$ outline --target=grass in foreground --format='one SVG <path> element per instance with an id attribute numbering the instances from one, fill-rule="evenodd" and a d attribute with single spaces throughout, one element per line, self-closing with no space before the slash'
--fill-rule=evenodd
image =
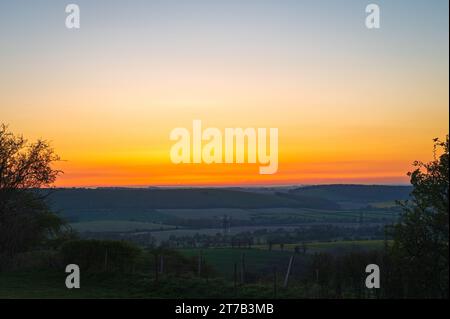
<path id="1" fill-rule="evenodd" d="M 37 271 L 0 273 L 0 298 L 25 298 L 29 299 L 38 298 L 66 299 L 71 298 L 166 298 L 174 299 L 187 298 L 274 298 L 273 284 L 250 284 L 238 287 L 235 291 L 233 282 L 225 281 L 218 279 L 209 279 L 194 277 L 176 277 L 166 276 L 160 277 L 157 283 L 151 276 L 142 274 L 112 274 L 104 273 L 92 275 L 81 275 L 81 289 L 66 289 L 65 284 L 65 273 L 47 270 Z M 305 298 L 305 290 L 300 287 L 291 288 L 284 290 L 279 287 L 277 298 Z"/>

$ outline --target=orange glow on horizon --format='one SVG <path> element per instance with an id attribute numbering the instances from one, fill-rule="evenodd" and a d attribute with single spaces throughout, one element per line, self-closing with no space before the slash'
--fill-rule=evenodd
<path id="1" fill-rule="evenodd" d="M 399 162 L 395 165 L 379 162 L 370 164 L 363 162 L 344 162 L 342 163 L 306 163 L 302 164 L 288 163 L 281 164 L 277 174 L 271 175 L 258 175 L 258 164 L 179 164 L 127 165 L 103 165 L 75 168 L 69 165 L 61 164 L 57 166 L 66 172 L 58 178 L 55 187 L 102 187 L 117 186 L 136 187 L 159 186 L 268 186 L 306 184 L 353 183 L 370 184 L 406 184 L 409 180 L 405 173 L 412 167 Z"/>

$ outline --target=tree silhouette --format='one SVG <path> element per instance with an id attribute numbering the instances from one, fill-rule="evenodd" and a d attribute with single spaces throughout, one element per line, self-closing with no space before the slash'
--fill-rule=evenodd
<path id="1" fill-rule="evenodd" d="M 449 147 L 447 134 L 445 142 L 434 138 L 434 158 L 429 164 L 418 161 L 414 162 L 415 170 L 408 173 L 413 187 L 412 200 L 402 203 L 404 211 L 399 224 L 395 225 L 393 232 L 394 242 L 393 250 L 403 268 L 401 272 L 408 278 L 405 289 L 405 295 L 412 297 L 448 297 L 449 281 L 449 192 Z"/>
<path id="2" fill-rule="evenodd" d="M 12 134 L 6 125 L 0 124 L 0 266 L 4 261 L 18 253 L 25 251 L 34 246 L 41 245 L 50 238 L 55 238 L 62 230 L 63 222 L 54 214 L 50 212 L 43 199 L 43 195 L 36 189 L 50 186 L 61 172 L 52 168 L 51 164 L 59 159 L 47 141 L 39 140 L 31 144 L 23 137 Z"/>

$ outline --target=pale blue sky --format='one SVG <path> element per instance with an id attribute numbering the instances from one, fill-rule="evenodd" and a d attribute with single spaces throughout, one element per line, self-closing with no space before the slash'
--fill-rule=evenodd
<path id="1" fill-rule="evenodd" d="M 365 7 L 371 1 L 351 0 L 305 0 L 235 0 L 219 1 L 209 0 L 109 1 L 103 0 L 75 1 L 81 8 L 81 31 L 69 33 L 64 26 L 65 13 L 64 6 L 71 1 L 46 1 L 0 0 L 0 45 L 2 58 L 0 63 L 3 67 L 30 53 L 58 58 L 61 53 L 69 53 L 75 50 L 90 54 L 107 52 L 111 55 L 122 50 L 146 55 L 150 59 L 157 59 L 161 57 L 187 60 L 190 55 L 209 58 L 250 60 L 256 55 L 276 54 L 281 60 L 277 64 L 296 64 L 299 60 L 318 55 L 332 59 L 341 55 L 348 55 L 355 58 L 381 54 L 401 60 L 406 57 L 429 63 L 443 61 L 448 52 L 448 0 L 435 0 L 375 1 L 381 8 L 381 30 L 372 32 L 364 27 Z"/>

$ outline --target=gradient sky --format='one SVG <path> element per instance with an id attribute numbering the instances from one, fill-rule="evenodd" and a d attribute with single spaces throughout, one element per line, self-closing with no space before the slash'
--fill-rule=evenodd
<path id="1" fill-rule="evenodd" d="M 365 27 L 365 7 L 370 1 L 353 0 L 329 1 L 246 0 L 234 1 L 195 0 L 133 1 L 2 1 L 0 5 L 0 122 L 9 124 L 10 129 L 31 139 L 41 138 L 49 140 L 64 160 L 57 165 L 66 173 L 57 180 L 57 186 L 94 186 L 276 184 L 353 183 L 396 184 L 408 182 L 406 175 L 414 159 L 430 160 L 432 148 L 432 138 L 444 136 L 448 131 L 448 67 L 448 1 L 373 1 L 381 7 L 381 30 L 370 30 Z M 205 127 L 279 127 L 279 169 L 277 175 L 258 175 L 258 165 L 171 165 L 169 133 L 175 127 L 191 128 L 193 119 L 201 119 Z M 65 4 L 77 3 L 81 10 L 81 30 L 65 29 Z"/>

